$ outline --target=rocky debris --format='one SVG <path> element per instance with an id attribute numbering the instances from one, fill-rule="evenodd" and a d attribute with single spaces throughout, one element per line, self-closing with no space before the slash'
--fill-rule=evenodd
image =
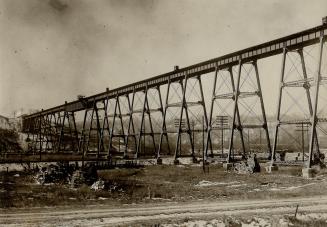
<path id="1" fill-rule="evenodd" d="M 83 173 L 81 170 L 77 170 L 75 171 L 74 171 L 70 179 L 70 182 L 69 183 L 72 188 L 74 188 L 82 185 L 85 181 Z"/>
<path id="2" fill-rule="evenodd" d="M 312 165 L 317 166 L 321 168 L 325 168 L 326 167 L 325 162 L 325 155 L 323 153 L 317 152 L 318 153 L 314 153 L 313 158 Z"/>
<path id="3" fill-rule="evenodd" d="M 119 188 L 119 184 L 116 182 L 109 182 L 108 186 L 108 190 L 109 192 L 113 192 L 118 190 L 122 190 L 123 189 Z"/>
<path id="4" fill-rule="evenodd" d="M 85 166 L 83 170 L 83 176 L 85 180 L 85 184 L 90 185 L 92 185 L 94 182 L 98 180 L 97 167 L 92 163 L 90 163 L 90 165 Z"/>
<path id="5" fill-rule="evenodd" d="M 105 182 L 103 180 L 99 179 L 99 180 L 95 182 L 91 185 L 91 189 L 96 191 L 99 190 L 103 190 L 105 186 Z"/>
<path id="6" fill-rule="evenodd" d="M 252 172 L 260 172 L 261 170 L 261 168 L 256 156 L 256 154 L 249 156 L 247 160 L 247 163 L 249 167 L 254 171 Z"/>
<path id="7" fill-rule="evenodd" d="M 252 173 L 250 168 L 247 166 L 246 162 L 243 162 L 239 163 L 235 163 L 234 167 L 234 171 L 240 174 L 247 174 Z"/>
<path id="8" fill-rule="evenodd" d="M 251 173 L 260 172 L 261 168 L 259 163 L 257 159 L 255 153 L 254 155 L 250 155 L 247 159 L 247 160 L 240 163 L 235 163 L 234 168 L 235 171 L 240 174 L 247 174 Z"/>
<path id="9" fill-rule="evenodd" d="M 242 227 L 242 223 L 239 219 L 238 221 L 235 217 L 229 216 L 231 217 L 227 217 L 224 221 L 225 226 L 228 227 Z"/>
<path id="10" fill-rule="evenodd" d="M 78 187 L 82 185 L 82 184 L 91 185 L 98 180 L 98 177 L 97 170 L 96 166 L 92 164 L 88 164 L 82 169 L 84 170 L 77 170 L 73 172 L 69 183 L 71 187 Z"/>
<path id="11" fill-rule="evenodd" d="M 40 168 L 39 173 L 38 171 L 35 177 L 37 183 L 41 184 L 48 183 L 52 183 L 56 181 L 60 178 L 62 178 L 62 173 L 63 172 L 59 171 L 59 167 L 55 165 L 51 164 L 51 165 L 44 167 Z"/>
<path id="12" fill-rule="evenodd" d="M 38 184 L 51 183 L 64 183 L 69 182 L 72 174 L 76 167 L 75 165 L 71 165 L 60 163 L 56 163 L 58 164 L 52 164 L 44 166 L 40 166 L 38 171 L 35 176 L 35 179 Z"/>
<path id="13" fill-rule="evenodd" d="M 83 184 L 91 185 L 98 180 L 97 169 L 95 165 L 91 163 L 86 165 L 81 171 L 77 164 L 73 164 L 69 165 L 66 163 L 58 163 L 56 164 L 52 164 L 40 166 L 39 165 L 38 170 L 35 176 L 36 181 L 38 184 L 51 183 L 69 183 L 73 187 L 79 186 Z"/>

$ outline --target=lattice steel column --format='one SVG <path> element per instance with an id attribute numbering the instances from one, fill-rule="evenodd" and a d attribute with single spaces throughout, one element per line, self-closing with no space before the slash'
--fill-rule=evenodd
<path id="1" fill-rule="evenodd" d="M 312 106 L 312 100 L 310 92 L 310 89 L 313 83 L 313 78 L 308 76 L 303 52 L 303 48 L 293 50 L 289 50 L 284 42 L 280 80 L 279 93 L 278 98 L 276 118 L 276 123 L 274 131 L 274 137 L 272 154 L 271 159 L 271 165 L 274 165 L 274 161 L 276 160 L 276 154 L 278 141 L 279 129 L 284 125 L 288 126 L 293 125 L 310 124 L 310 120 L 305 117 L 301 119 L 292 119 L 288 120 L 282 118 L 282 101 L 287 99 L 284 96 L 284 91 L 290 96 L 294 94 L 286 91 L 286 89 L 297 88 L 304 89 L 307 102 L 308 112 L 310 119 L 315 118 L 316 114 Z M 317 145 L 316 146 L 319 151 L 319 146 L 318 137 L 315 124 L 312 129 L 313 142 Z M 300 64 L 302 73 L 300 74 L 297 68 L 298 65 L 293 62 L 295 61 L 291 58 L 291 54 L 295 55 L 300 59 L 299 64 Z M 296 103 L 298 102 L 297 98 L 291 97 L 293 101 L 292 102 L 296 104 L 303 112 L 304 108 L 303 103 Z M 292 74 L 292 71 L 296 71 L 300 76 L 300 78 L 291 78 L 290 81 L 288 77 Z M 290 68 L 286 74 L 286 63 L 288 62 L 292 64 Z M 288 111 L 291 109 L 292 105 L 288 104 L 289 106 Z M 308 53 L 307 53 L 310 57 L 312 56 Z M 283 114 L 286 115 L 287 111 Z"/>
<path id="2" fill-rule="evenodd" d="M 68 146 L 70 152 L 74 151 L 75 149 L 78 150 L 78 135 L 76 127 L 75 119 L 76 118 L 72 116 L 75 114 L 67 110 L 63 110 L 63 116 L 61 116 L 59 112 L 59 124 L 60 130 L 58 142 L 57 152 L 61 152 L 62 148 L 63 145 L 63 151 L 67 151 L 67 144 L 71 143 L 70 144 L 70 147 Z M 66 127 L 66 120 L 68 125 Z M 68 138 L 68 143 L 67 141 Z"/>
<path id="3" fill-rule="evenodd" d="M 240 134 L 241 144 L 243 151 L 243 155 L 245 155 L 245 149 L 243 132 L 242 128 L 240 115 L 239 110 L 239 106 L 235 98 L 236 98 L 235 93 L 239 94 L 239 84 L 238 87 L 238 92 L 236 92 L 236 90 L 234 80 L 233 71 L 231 67 L 228 70 L 229 72 L 231 84 L 232 86 L 233 94 L 232 98 L 236 104 L 236 116 L 238 123 L 238 127 L 236 127 L 239 131 Z M 227 161 L 230 162 L 231 156 L 231 152 L 234 147 L 233 137 L 230 138 L 230 143 L 228 156 Z M 233 119 L 233 122 L 231 127 L 231 131 L 233 132 L 235 123 L 234 122 L 235 119 Z M 234 111 L 233 114 L 234 116 Z"/>
<path id="4" fill-rule="evenodd" d="M 86 153 L 86 148 L 85 150 L 86 144 L 85 146 L 86 142 L 86 127 L 87 119 L 88 109 L 85 109 L 83 121 L 83 124 L 81 134 L 78 145 L 78 153 L 80 153 L 82 154 L 83 164 L 82 164 L 84 167 L 84 161 Z"/>
<path id="5" fill-rule="evenodd" d="M 206 141 L 204 158 L 206 159 L 208 155 L 209 144 L 211 147 L 211 153 L 213 156 L 213 152 L 212 143 L 209 143 L 212 137 L 213 137 L 211 133 L 213 132 L 214 126 L 215 121 L 213 121 L 213 114 L 214 108 L 215 106 L 219 107 L 218 112 L 219 110 L 219 114 L 225 114 L 229 117 L 227 111 L 228 105 L 226 106 L 221 105 L 224 101 L 228 100 L 232 100 L 234 97 L 233 93 L 235 92 L 234 80 L 232 70 L 232 68 L 230 67 L 226 69 L 220 69 L 216 65 L 215 70 L 214 79 L 211 100 L 211 104 L 209 114 L 209 120 Z M 219 74 L 220 72 L 223 73 L 223 72 L 227 72 L 228 74 L 228 78 L 223 78 L 224 74 Z M 231 89 L 230 91 L 225 91 L 223 87 Z M 244 145 L 243 142 L 243 136 L 241 136 L 242 145 Z M 238 110 L 237 108 L 237 113 L 238 119 L 239 121 L 239 117 Z M 218 84 L 218 78 L 222 79 L 221 80 Z M 228 82 L 229 80 L 230 84 Z M 219 92 L 219 94 L 216 93 Z M 217 89 L 218 86 L 218 91 Z"/>
<path id="6" fill-rule="evenodd" d="M 136 149 L 137 145 L 137 139 L 135 133 L 134 121 L 133 116 L 133 110 L 135 95 L 135 89 L 134 87 L 132 96 L 132 100 L 131 102 L 129 96 L 127 93 L 126 97 L 128 101 L 129 111 L 128 130 L 127 128 L 126 142 L 124 154 L 124 158 L 128 158 L 127 151 L 128 151 L 129 137 L 132 136 L 134 141 L 134 146 Z"/>
<path id="7" fill-rule="evenodd" d="M 303 48 L 299 49 L 297 51 L 300 57 L 301 61 L 302 70 L 304 79 L 303 88 L 305 89 L 308 102 L 308 104 L 310 116 L 313 116 L 313 112 L 312 101 L 310 91 L 310 87 L 311 87 L 309 78 L 308 78 L 305 61 L 303 53 Z M 319 144 L 317 132 L 315 127 L 314 131 L 315 143 L 315 144 L 317 148 L 318 152 L 319 150 Z"/>
<path id="8" fill-rule="evenodd" d="M 207 154 L 206 149 L 207 143 L 210 144 L 211 151 L 213 152 L 211 137 L 210 133 L 208 133 L 209 131 L 209 122 L 206 107 L 204 97 L 203 88 L 200 74 L 197 78 L 199 84 L 201 99 L 199 102 L 200 105 L 202 106 L 205 123 L 205 129 L 204 127 L 205 132 L 202 133 L 204 133 L 206 132 L 207 135 L 206 144 L 202 151 L 203 153 L 202 157 L 205 157 Z M 212 114 L 211 112 L 211 116 L 212 118 Z M 205 161 L 204 159 L 203 161 Z M 194 134 L 194 131 L 193 132 Z M 194 144 L 194 141 L 193 142 Z"/>
<path id="9" fill-rule="evenodd" d="M 164 108 L 161 95 L 160 87 L 158 86 L 157 88 L 159 100 L 160 106 L 160 110 L 162 117 L 162 125 L 161 129 L 159 145 L 157 155 L 157 157 L 156 157 L 159 164 L 160 164 L 161 160 L 160 159 L 161 143 L 162 143 L 163 136 L 165 136 L 167 144 L 168 152 L 169 154 L 170 152 L 170 148 L 168 136 L 166 123 L 165 120 L 166 112 L 166 108 Z M 169 94 L 169 83 L 168 85 L 167 98 Z M 171 81 L 167 82 L 170 83 L 170 82 Z M 166 104 L 165 106 L 167 106 Z"/>
<path id="10" fill-rule="evenodd" d="M 211 137 L 212 125 L 212 117 L 213 113 L 214 105 L 216 98 L 216 88 L 218 72 L 219 70 L 217 66 L 216 65 L 215 70 L 213 86 L 211 101 L 211 105 L 210 107 L 208 125 L 206 141 L 205 149 L 203 157 L 204 158 L 203 162 L 205 162 L 207 158 L 207 155 L 209 147 L 209 138 Z M 212 148 L 211 149 L 212 151 Z"/>
<path id="11" fill-rule="evenodd" d="M 39 122 L 39 133 L 38 137 L 39 147 L 39 157 L 41 161 L 42 155 L 42 136 L 43 138 L 42 129 L 42 121 L 43 123 L 42 119 L 42 115 L 40 113 Z"/>
<path id="12" fill-rule="evenodd" d="M 312 158 L 314 145 L 314 141 L 316 132 L 316 128 L 318 119 L 317 114 L 318 103 L 319 87 L 320 87 L 322 78 L 321 71 L 322 62 L 323 50 L 325 39 L 323 32 L 321 30 L 320 36 L 319 51 L 319 55 L 317 71 L 315 78 L 315 87 L 314 100 L 313 113 L 311 119 L 311 131 L 309 147 L 309 153 L 308 168 L 311 168 L 312 164 Z"/>
<path id="13" fill-rule="evenodd" d="M 272 154 L 272 153 L 270 140 L 268 128 L 267 124 L 267 120 L 266 115 L 264 103 L 262 95 L 262 91 L 261 86 L 258 69 L 257 65 L 257 61 L 256 60 L 252 63 L 255 70 L 256 80 L 257 82 L 258 90 L 256 93 L 259 97 L 260 101 L 262 118 L 263 118 L 263 123 L 262 127 L 265 131 L 266 135 L 267 147 L 269 154 L 270 158 Z"/>
<path id="14" fill-rule="evenodd" d="M 272 154 L 271 165 L 273 165 L 273 161 L 274 163 L 276 153 L 277 145 L 278 134 L 280 125 L 281 104 L 282 99 L 283 87 L 283 86 L 285 71 L 285 67 L 287 50 L 285 44 L 284 45 L 281 68 L 280 81 L 279 90 L 277 107 L 276 122 L 275 128 L 274 131 L 274 138 Z"/>
<path id="15" fill-rule="evenodd" d="M 116 117 L 117 115 L 117 109 L 119 101 L 119 97 L 117 93 L 115 100 L 115 104 L 114 108 L 113 117 L 111 128 L 110 134 L 109 137 L 108 154 L 109 159 L 111 156 L 112 143 L 114 131 Z"/>
<path id="16" fill-rule="evenodd" d="M 126 145 L 125 137 L 123 120 L 122 117 L 122 113 L 120 105 L 120 96 L 117 94 L 115 98 L 115 103 L 114 112 L 112 116 L 108 115 L 108 117 L 113 117 L 112 123 L 111 130 L 109 137 L 108 158 L 112 157 L 112 152 L 110 151 L 113 146 L 113 139 L 114 137 L 118 137 L 119 139 L 122 138 L 124 139 L 124 144 Z M 115 126 L 116 117 L 118 116 L 120 125 L 120 129 L 119 134 L 115 134 L 114 132 Z"/>
<path id="17" fill-rule="evenodd" d="M 85 114 L 87 115 L 90 110 L 92 112 L 91 113 L 89 125 L 87 132 L 86 145 L 85 151 L 88 152 L 90 151 L 90 147 L 93 151 L 94 147 L 96 149 L 96 153 L 94 154 L 98 159 L 104 150 L 104 147 L 102 138 L 102 134 L 99 116 L 99 111 L 104 110 L 104 107 L 98 107 L 97 101 L 93 100 L 92 105 L 92 107 L 86 110 Z M 85 139 L 86 132 L 85 125 L 84 125 L 83 129 L 84 133 L 83 138 Z M 87 117 L 84 119 L 87 120 Z"/>
<path id="18" fill-rule="evenodd" d="M 148 87 L 146 84 L 146 87 L 144 91 L 144 98 L 142 110 L 141 121 L 137 146 L 135 157 L 138 158 L 140 154 L 141 145 L 141 141 L 142 137 L 149 136 L 151 137 L 153 145 L 154 153 L 153 151 L 153 156 L 155 156 L 156 152 L 156 143 L 155 143 L 153 127 L 151 117 L 151 110 L 149 106 L 148 99 Z M 145 122 L 145 115 L 146 113 L 149 121 L 150 133 L 146 133 Z"/>
<path id="19" fill-rule="evenodd" d="M 42 133 L 44 136 L 42 142 L 42 146 L 46 152 L 49 151 L 53 150 L 53 145 L 54 141 L 53 140 L 54 138 L 54 134 L 52 130 L 52 119 L 53 115 L 52 114 L 48 114 L 44 116 L 43 116 Z"/>
<path id="20" fill-rule="evenodd" d="M 238 105 L 238 100 L 240 92 L 239 90 L 240 84 L 241 72 L 242 66 L 242 62 L 241 58 L 239 58 L 238 73 L 237 79 L 236 88 L 235 88 L 233 84 L 233 95 L 234 104 L 232 120 L 231 133 L 230 138 L 229 149 L 228 153 L 227 162 L 230 163 L 231 161 L 231 157 L 232 151 L 234 148 L 234 131 L 236 128 L 242 133 L 242 130 L 240 123 L 240 119 Z M 243 154 L 245 153 L 245 149 L 243 139 L 243 134 L 242 134 L 241 135 L 243 150 Z M 238 127 L 235 123 L 237 117 L 239 119 L 239 123 Z M 233 83 L 234 85 L 234 80 L 232 77 L 232 85 Z"/>
<path id="21" fill-rule="evenodd" d="M 64 131 L 63 133 L 64 127 L 65 115 L 64 113 L 64 116 L 61 116 L 61 112 L 58 112 L 58 123 L 59 123 L 58 127 L 60 127 L 58 142 L 57 152 L 58 154 L 61 150 L 61 148 L 63 137 Z"/>
<path id="22" fill-rule="evenodd" d="M 169 98 L 170 86 L 171 84 L 170 77 L 168 77 L 167 86 L 167 90 L 166 94 L 164 110 L 163 111 L 163 117 L 161 131 L 160 137 L 159 146 L 157 154 L 157 157 L 159 160 L 162 149 L 163 136 L 166 135 L 168 139 L 167 127 L 166 126 L 166 122 L 167 110 L 169 106 L 168 100 Z M 167 143 L 168 145 L 168 141 L 167 139 Z"/>
<path id="23" fill-rule="evenodd" d="M 191 130 L 188 112 L 188 109 L 186 100 L 185 96 L 186 92 L 188 78 L 188 74 L 185 74 L 184 83 L 181 81 L 182 93 L 182 99 L 180 115 L 179 121 L 179 125 L 178 129 L 176 145 L 175 150 L 174 159 L 176 160 L 178 156 L 178 149 L 180 144 L 181 136 L 182 132 L 183 134 L 182 125 L 183 112 L 185 109 L 185 111 L 187 126 L 186 132 L 189 136 L 189 138 L 191 146 L 191 155 L 193 159 L 195 159 L 194 150 L 194 142 L 191 134 Z"/>
<path id="24" fill-rule="evenodd" d="M 243 131 L 244 128 L 253 129 L 259 129 L 263 128 L 266 133 L 267 146 L 269 154 L 271 154 L 271 149 L 266 117 L 264 104 L 262 96 L 262 92 L 257 64 L 256 60 L 249 62 L 243 63 L 241 57 L 239 60 L 238 73 L 236 87 L 235 89 L 233 83 L 234 85 L 233 79 L 231 79 L 234 92 L 234 107 L 232 123 L 232 127 L 230 139 L 230 143 L 228 156 L 227 161 L 228 163 L 232 161 L 231 155 L 234 148 L 234 130 L 237 129 L 239 130 L 241 136 L 243 151 L 243 159 L 246 155 L 246 152 L 244 148 Z M 249 123 L 243 122 L 247 119 L 242 120 L 240 110 L 239 103 L 240 98 L 245 99 L 252 97 L 259 98 L 260 104 L 261 114 L 260 112 L 261 117 L 259 123 Z M 243 86 L 247 81 L 251 81 L 253 87 L 256 91 L 241 91 L 241 86 Z M 249 71 L 244 70 L 246 74 L 244 79 L 242 85 L 241 84 L 242 69 L 246 64 L 250 67 Z M 243 104 L 247 112 L 252 115 L 256 114 L 253 109 L 245 104 Z M 255 79 L 254 81 L 250 79 L 251 72 L 254 68 Z M 236 124 L 236 117 L 238 120 L 238 124 Z M 230 71 L 230 72 L 232 76 L 232 71 Z"/>
<path id="25" fill-rule="evenodd" d="M 110 133 L 109 123 L 108 118 L 108 114 L 109 100 L 108 93 L 109 95 L 109 90 L 108 88 L 106 89 L 107 95 L 107 96 L 105 100 L 103 100 L 104 112 L 103 120 L 102 124 L 101 135 L 101 139 L 103 146 L 103 151 L 106 152 L 108 148 L 107 149 L 105 141 L 106 137 L 108 137 L 109 137 Z M 109 138 L 108 138 L 108 142 L 109 142 Z M 106 153 L 105 155 L 107 155 Z"/>

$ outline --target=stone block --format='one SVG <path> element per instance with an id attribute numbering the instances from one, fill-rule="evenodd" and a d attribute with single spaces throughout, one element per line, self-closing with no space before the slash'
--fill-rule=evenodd
<path id="1" fill-rule="evenodd" d="M 270 166 L 266 166 L 266 172 L 270 173 L 278 170 L 278 166 L 276 165 L 268 165 Z"/>
<path id="2" fill-rule="evenodd" d="M 314 173 L 315 173 L 314 169 L 310 168 L 303 168 L 302 170 L 302 174 L 303 178 L 312 178 L 314 177 Z"/>
<path id="3" fill-rule="evenodd" d="M 232 164 L 234 163 L 223 163 L 223 169 L 229 171 L 230 169 L 231 171 L 234 165 Z"/>

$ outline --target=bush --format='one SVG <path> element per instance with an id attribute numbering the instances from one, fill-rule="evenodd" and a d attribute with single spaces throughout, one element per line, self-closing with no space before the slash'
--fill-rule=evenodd
<path id="1" fill-rule="evenodd" d="M 16 152 L 17 151 L 21 151 L 22 149 L 18 142 L 19 140 L 19 136 L 17 132 L 13 130 L 3 129 L 0 128 L 0 152 L 5 152 L 12 151 Z"/>

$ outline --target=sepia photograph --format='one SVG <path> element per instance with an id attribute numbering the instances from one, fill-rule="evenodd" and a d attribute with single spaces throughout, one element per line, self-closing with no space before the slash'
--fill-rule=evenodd
<path id="1" fill-rule="evenodd" d="M 206 227 L 327 227 L 327 0 L 56 0 L 0 0 L 0 227 L 94 227 L 103 226 Z"/>

